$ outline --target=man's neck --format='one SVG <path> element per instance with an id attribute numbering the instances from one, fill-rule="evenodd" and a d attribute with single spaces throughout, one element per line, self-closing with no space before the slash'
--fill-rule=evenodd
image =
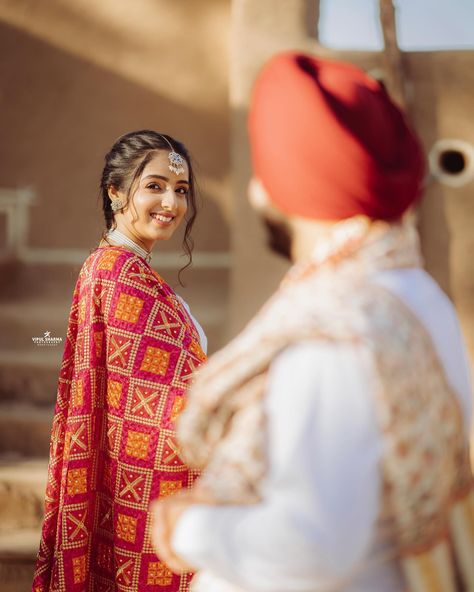
<path id="1" fill-rule="evenodd" d="M 294 263 L 303 263 L 309 261 L 311 258 L 317 243 L 329 235 L 333 227 L 337 222 L 331 221 L 318 221 L 310 219 L 296 217 L 291 219 L 289 223 L 292 230 L 292 235 L 291 258 Z"/>

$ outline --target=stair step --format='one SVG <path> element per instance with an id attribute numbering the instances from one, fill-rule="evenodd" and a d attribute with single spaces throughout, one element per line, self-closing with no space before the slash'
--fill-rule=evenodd
<path id="1" fill-rule="evenodd" d="M 0 465 L 0 535 L 7 533 L 14 533 L 20 529 L 40 529 L 43 520 L 44 500 L 47 478 L 47 468 L 48 460 L 44 459 L 31 459 L 7 463 L 3 461 Z"/>
<path id="2" fill-rule="evenodd" d="M 31 592 L 32 583 L 37 554 L 40 538 L 40 529 L 24 529 L 10 533 L 0 534 L 0 588 L 2 592 Z"/>
<path id="3" fill-rule="evenodd" d="M 53 350 L 59 360 L 64 347 L 70 308 L 70 303 L 57 302 L 53 304 L 40 302 L 24 303 L 7 303 L 0 304 L 0 349 L 8 352 L 12 350 L 18 352 L 20 359 L 24 359 L 25 354 L 31 357 L 44 350 L 46 346 L 37 345 L 33 339 L 43 337 L 46 331 L 50 332 L 50 337 L 63 338 L 61 342 L 47 348 Z M 215 337 L 219 338 L 219 334 L 224 326 L 227 316 L 224 304 L 211 304 L 198 301 L 193 304 L 192 311 L 214 343 Z M 220 340 L 218 346 L 222 345 Z"/>
<path id="4" fill-rule="evenodd" d="M 23 302 L 2 302 L 0 308 L 0 349 L 36 352 L 40 347 L 33 342 L 34 337 L 43 337 L 45 332 L 49 331 L 52 337 L 62 337 L 64 344 L 70 307 L 70 302 L 60 301 L 41 301 Z M 56 345 L 52 348 L 62 351 L 63 345 Z"/>
<path id="5" fill-rule="evenodd" d="M 53 404 L 56 399 L 57 384 L 63 351 L 62 345 L 53 347 L 35 347 L 35 349 L 21 350 L 0 350 L 0 400 L 7 401 L 30 402 L 34 404 L 44 405 Z"/>
<path id="6" fill-rule="evenodd" d="M 2 276 L 8 279 L 0 284 L 0 301 L 7 302 L 33 302 L 41 299 L 45 301 L 55 300 L 62 298 L 67 301 L 71 298 L 81 265 L 55 264 L 38 264 L 0 263 L 0 269 Z M 230 268 L 226 267 L 210 268 L 192 267 L 183 272 L 182 277 L 184 287 L 178 283 L 178 268 L 170 268 L 160 269 L 158 254 L 154 267 L 173 288 L 187 300 L 190 293 L 194 300 L 201 300 L 203 296 L 213 302 L 217 300 L 223 302 L 220 297 L 224 291 L 227 295 L 229 284 Z"/>
<path id="7" fill-rule="evenodd" d="M 3 459 L 9 458 L 13 459 L 23 457 L 47 457 L 49 453 L 49 445 L 54 407 L 37 407 L 30 405 L 18 403 L 7 403 L 0 404 L 0 453 Z"/>
<path id="8" fill-rule="evenodd" d="M 0 266 L 1 275 L 9 280 L 1 283 L 0 290 L 0 300 L 6 300 L 25 301 L 39 298 L 54 299 L 60 294 L 66 296 L 72 295 L 81 265 L 57 264 L 53 265 L 45 264 L 5 263 Z"/>
<path id="9" fill-rule="evenodd" d="M 38 527 L 34 529 L 23 529 L 8 533 L 4 533 L 0 535 L 0 560 L 3 562 L 23 562 L 28 563 L 35 562 L 39 546 L 41 531 Z"/>

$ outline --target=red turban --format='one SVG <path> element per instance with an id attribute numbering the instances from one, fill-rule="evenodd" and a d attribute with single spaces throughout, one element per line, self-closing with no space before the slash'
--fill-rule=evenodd
<path id="1" fill-rule="evenodd" d="M 417 138 L 408 126 L 402 113 L 393 103 L 382 86 L 354 65 L 288 52 L 273 57 L 258 77 L 251 102 L 249 121 L 250 144 L 255 175 L 260 179 L 276 206 L 284 213 L 314 219 L 337 220 L 363 214 L 373 219 L 393 220 L 400 217 L 419 195 L 424 172 L 424 156 Z"/>

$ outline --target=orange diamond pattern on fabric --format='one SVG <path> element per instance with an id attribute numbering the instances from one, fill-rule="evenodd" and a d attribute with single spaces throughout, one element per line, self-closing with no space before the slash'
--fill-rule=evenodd
<path id="1" fill-rule="evenodd" d="M 189 347 L 189 351 L 196 356 L 199 360 L 204 361 L 206 358 L 206 356 L 202 349 L 200 344 L 195 340 L 193 340 L 190 345 Z"/>
<path id="2" fill-rule="evenodd" d="M 73 576 L 75 584 L 84 583 L 86 576 L 86 555 L 79 556 L 73 557 L 72 564 L 73 562 Z"/>
<path id="3" fill-rule="evenodd" d="M 167 351 L 156 347 L 148 346 L 140 369 L 154 374 L 165 375 L 168 369 L 170 358 L 170 353 Z"/>
<path id="4" fill-rule="evenodd" d="M 178 417 L 183 410 L 185 405 L 185 402 L 184 397 L 180 396 L 176 397 L 173 403 L 171 411 L 171 421 L 175 422 Z"/>
<path id="5" fill-rule="evenodd" d="M 85 319 L 86 311 L 86 307 L 87 301 L 86 297 L 83 297 L 80 301 L 79 303 L 78 320 L 79 323 L 83 323 Z"/>
<path id="6" fill-rule="evenodd" d="M 117 527 L 116 531 L 119 538 L 128 542 L 133 543 L 135 542 L 137 525 L 137 520 L 135 517 L 124 514 L 119 513 L 118 516 Z"/>
<path id="7" fill-rule="evenodd" d="M 182 489 L 182 484 L 180 481 L 172 480 L 161 480 L 159 487 L 159 493 L 160 497 L 166 497 Z"/>
<path id="8" fill-rule="evenodd" d="M 83 385 L 83 380 L 79 379 L 73 382 L 72 387 L 72 403 L 73 407 L 80 407 L 84 404 Z"/>
<path id="9" fill-rule="evenodd" d="M 64 443 L 63 458 L 65 459 L 69 459 L 70 455 L 71 441 L 71 436 L 70 432 L 66 432 L 64 436 Z"/>
<path id="10" fill-rule="evenodd" d="M 78 469 L 69 469 L 67 477 L 67 489 L 68 495 L 75 495 L 85 493 L 87 492 L 87 468 L 80 468 Z"/>
<path id="11" fill-rule="evenodd" d="M 121 320 L 131 323 L 136 323 L 140 315 L 144 303 L 142 299 L 125 293 L 121 293 L 116 306 L 115 314 L 115 318 Z"/>
<path id="12" fill-rule="evenodd" d="M 148 566 L 147 583 L 149 585 L 168 586 L 171 584 L 173 575 L 172 571 L 162 562 L 158 561 L 159 562 L 150 562 Z"/>
<path id="13" fill-rule="evenodd" d="M 107 401 L 110 407 L 116 409 L 120 407 L 120 401 L 122 394 L 122 383 L 109 379 L 107 382 Z"/>
<path id="14" fill-rule="evenodd" d="M 191 319 L 171 288 L 142 260 L 120 247 L 104 247 L 96 250 L 84 265 L 75 288 L 59 381 L 57 407 L 54 418 L 44 527 L 32 589 L 36 592 L 60 591 L 137 592 L 142 589 L 167 592 L 189 592 L 190 574 L 174 575 L 151 550 L 146 512 L 151 499 L 160 496 L 160 480 L 162 497 L 192 485 L 196 473 L 178 461 L 174 431 L 170 419 L 172 409 L 176 417 L 182 406 L 182 400 L 173 406 L 175 399 L 185 396 L 185 385 L 181 379 L 184 360 L 189 358 L 199 366 L 197 347 L 189 344 L 200 340 Z"/>
<path id="15" fill-rule="evenodd" d="M 105 250 L 101 257 L 99 263 L 98 261 L 97 269 L 102 270 L 106 270 L 110 271 L 112 270 L 117 259 L 121 255 L 120 251 Z"/>
<path id="16" fill-rule="evenodd" d="M 150 440 L 150 434 L 145 433 L 131 430 L 129 430 L 127 436 L 126 448 L 126 452 L 128 455 L 138 459 L 146 459 L 148 455 L 149 444 Z"/>

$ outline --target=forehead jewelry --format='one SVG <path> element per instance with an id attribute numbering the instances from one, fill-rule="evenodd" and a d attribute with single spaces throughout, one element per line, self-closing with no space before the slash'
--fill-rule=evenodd
<path id="1" fill-rule="evenodd" d="M 161 136 L 166 142 L 169 146 L 171 150 L 168 155 L 168 159 L 170 163 L 168 166 L 169 169 L 177 175 L 181 174 L 181 173 L 185 172 L 184 163 L 185 165 L 185 159 L 179 154 L 174 150 L 171 144 L 165 136 Z"/>

